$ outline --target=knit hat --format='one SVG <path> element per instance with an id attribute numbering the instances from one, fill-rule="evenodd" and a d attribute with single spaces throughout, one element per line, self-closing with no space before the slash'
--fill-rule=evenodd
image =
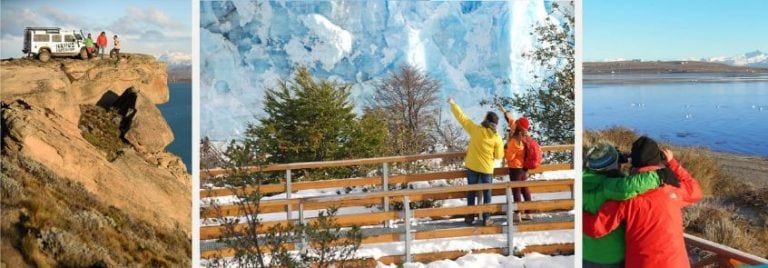
<path id="1" fill-rule="evenodd" d="M 633 167 L 641 167 L 655 165 L 659 165 L 661 162 L 661 153 L 659 149 L 658 144 L 652 139 L 646 136 L 642 136 L 635 141 L 632 145 L 631 152 L 631 163 Z"/>
<path id="2" fill-rule="evenodd" d="M 516 120 L 517 127 L 518 126 L 519 126 L 524 129 L 529 129 L 530 125 L 530 124 L 529 120 L 525 117 L 521 117 Z"/>
<path id="3" fill-rule="evenodd" d="M 613 145 L 603 142 L 598 142 L 590 148 L 587 154 L 587 168 L 593 170 L 603 170 L 618 169 L 618 162 L 619 154 Z"/>
<path id="4" fill-rule="evenodd" d="M 484 120 L 481 124 L 483 127 L 495 129 L 498 123 L 499 117 L 493 112 L 488 112 L 486 115 Z"/>

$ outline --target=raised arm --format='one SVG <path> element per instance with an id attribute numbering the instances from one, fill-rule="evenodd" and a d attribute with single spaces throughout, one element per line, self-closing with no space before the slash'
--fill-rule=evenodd
<path id="1" fill-rule="evenodd" d="M 514 130 L 515 128 L 515 121 L 513 116 L 512 113 L 507 111 L 502 104 L 498 101 L 497 100 L 497 105 L 502 113 L 503 113 L 508 124 L 510 128 Z"/>
<path id="2" fill-rule="evenodd" d="M 694 179 L 687 170 L 682 167 L 674 156 L 671 150 L 667 149 L 663 149 L 662 152 L 667 160 L 667 166 L 675 175 L 678 179 L 680 183 L 680 187 L 678 192 L 682 195 L 682 199 L 684 202 L 683 206 L 686 206 L 692 203 L 702 200 L 702 192 L 697 180 Z"/>
<path id="3" fill-rule="evenodd" d="M 470 120 L 463 112 L 459 106 L 455 102 L 452 97 L 448 97 L 448 102 L 451 106 L 451 110 L 454 116 L 459 123 L 468 133 L 472 133 L 474 129 L 478 127 L 475 123 Z"/>

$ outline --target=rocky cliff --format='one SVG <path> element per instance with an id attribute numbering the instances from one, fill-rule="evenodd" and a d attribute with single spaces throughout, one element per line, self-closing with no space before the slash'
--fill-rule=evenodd
<path id="1" fill-rule="evenodd" d="M 42 63 L 31 59 L 1 62 L 3 178 L 2 244 L 3 264 L 14 267 L 18 265 L 109 266 L 123 266 L 127 264 L 162 265 L 188 264 L 190 255 L 191 221 L 191 178 L 179 157 L 165 152 L 165 148 L 173 139 L 173 133 L 156 105 L 169 101 L 166 66 L 149 55 L 128 54 L 117 65 L 112 61 L 63 59 Z"/>

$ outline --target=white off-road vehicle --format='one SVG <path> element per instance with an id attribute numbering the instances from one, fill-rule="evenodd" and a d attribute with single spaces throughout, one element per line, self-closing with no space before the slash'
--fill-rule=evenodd
<path id="1" fill-rule="evenodd" d="M 81 30 L 63 30 L 57 27 L 26 27 L 24 33 L 24 46 L 22 51 L 28 55 L 36 55 L 40 61 L 47 62 L 51 56 L 66 57 L 78 56 L 82 59 L 87 59 L 92 53 L 96 53 L 95 47 L 91 52 L 85 47 L 84 36 Z"/>

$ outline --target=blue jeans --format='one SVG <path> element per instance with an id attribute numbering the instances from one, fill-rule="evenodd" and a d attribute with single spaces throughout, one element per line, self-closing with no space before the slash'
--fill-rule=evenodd
<path id="1" fill-rule="evenodd" d="M 492 179 L 492 174 L 488 174 L 476 172 L 471 170 L 467 169 L 467 180 L 469 185 L 481 183 L 491 183 Z M 467 193 L 467 205 L 471 206 L 475 205 L 476 191 L 471 191 Z M 491 202 L 491 190 L 483 190 L 483 203 L 487 204 Z"/>

